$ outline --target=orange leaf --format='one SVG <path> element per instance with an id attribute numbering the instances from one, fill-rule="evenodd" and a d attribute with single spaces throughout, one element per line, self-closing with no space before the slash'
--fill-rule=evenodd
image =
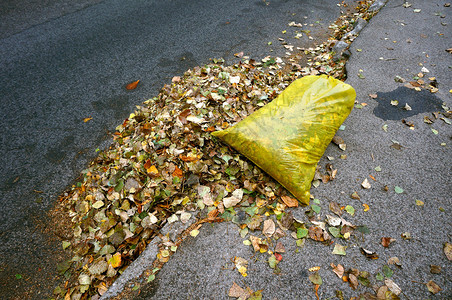
<path id="1" fill-rule="evenodd" d="M 320 299 L 318 294 L 318 290 L 320 286 L 321 285 L 315 284 L 315 294 L 318 300 Z"/>
<path id="2" fill-rule="evenodd" d="M 176 166 L 174 172 L 172 174 L 173 177 L 177 177 L 181 178 L 183 175 L 183 171 Z"/>
<path id="3" fill-rule="evenodd" d="M 362 204 L 364 208 L 365 213 L 366 212 L 370 209 L 368 204 L 364 204 L 366 203 Z"/>
<path id="4" fill-rule="evenodd" d="M 83 120 L 85 123 L 93 119 L 92 117 L 87 117 L 89 118 L 84 118 Z"/>
<path id="5" fill-rule="evenodd" d="M 141 80 L 136 80 L 138 81 L 135 81 L 131 83 L 129 83 L 126 87 L 127 90 L 131 90 L 135 89 L 140 81 Z"/>
<path id="6" fill-rule="evenodd" d="M 371 175 L 368 176 L 375 181 L 377 180 Z"/>
<path id="7" fill-rule="evenodd" d="M 147 169 L 147 173 L 154 176 L 158 174 L 158 171 L 156 167 L 154 166 L 156 165 L 152 165 L 151 167 Z"/>
<path id="8" fill-rule="evenodd" d="M 298 200 L 295 199 L 288 196 L 281 196 L 281 198 L 285 204 L 289 207 L 298 207 Z"/>
<path id="9" fill-rule="evenodd" d="M 180 155 L 179 156 L 179 157 L 182 161 L 187 162 L 191 162 L 199 160 L 199 157 L 186 156 Z"/>

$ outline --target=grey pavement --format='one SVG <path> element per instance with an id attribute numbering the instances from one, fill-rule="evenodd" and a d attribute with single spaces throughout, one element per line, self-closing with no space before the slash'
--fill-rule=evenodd
<path id="1" fill-rule="evenodd" d="M 0 35 L 0 110 L 2 114 L 0 142 L 0 294 L 7 298 L 41 298 L 49 294 L 54 284 L 56 263 L 62 254 L 60 238 L 52 234 L 52 226 L 47 214 L 65 188 L 75 183 L 79 173 L 96 154 L 96 148 L 106 148 L 111 141 L 109 133 L 133 111 L 134 107 L 157 94 L 159 89 L 174 76 L 181 74 L 191 67 L 208 63 L 210 58 L 223 57 L 231 62 L 238 51 L 258 59 L 268 55 L 283 56 L 285 51 L 277 39 L 290 21 L 299 20 L 313 25 L 312 32 L 322 31 L 340 15 L 339 1 L 291 0 L 257 1 L 165 1 L 77 0 L 19 1 L 7 0 L 0 3 L 1 30 Z M 137 90 L 127 91 L 125 85 L 136 80 L 140 80 Z M 301 46 L 310 41 L 306 36 L 296 42 Z M 93 117 L 85 123 L 84 118 Z"/>
<path id="2" fill-rule="evenodd" d="M 234 282 L 243 288 L 262 291 L 263 299 L 316 299 L 313 286 L 308 277 L 312 273 L 307 269 L 318 266 L 323 282 L 318 291 L 320 299 L 336 299 L 337 291 L 342 291 L 345 300 L 367 292 L 373 292 L 372 285 L 385 285 L 375 277 L 387 265 L 394 272 L 390 279 L 402 289 L 401 299 L 448 299 L 452 296 L 451 265 L 443 251 L 444 243 L 452 241 L 451 234 L 451 126 L 441 119 L 435 119 L 433 112 L 444 111 L 443 105 L 451 107 L 452 69 L 452 54 L 445 51 L 451 47 L 451 8 L 443 1 L 430 1 L 414 0 L 404 7 L 404 1 L 390 0 L 361 32 L 350 48 L 352 55 L 347 64 L 348 83 L 356 89 L 358 105 L 345 122 L 345 130 L 337 132 L 347 143 L 346 152 L 331 144 L 319 164 L 323 167 L 329 162 L 339 171 L 335 180 L 310 191 L 320 202 L 322 219 L 329 213 L 329 201 L 336 201 L 341 205 L 352 205 L 356 211 L 354 216 L 347 215 L 346 219 L 354 225 L 366 225 L 371 233 L 357 235 L 348 241 L 334 239 L 337 244 L 347 245 L 345 257 L 332 254 L 333 245 L 327 246 L 308 239 L 303 248 L 298 248 L 290 234 L 280 240 L 287 249 L 280 264 L 281 274 L 275 275 L 267 262 L 268 254 L 256 254 L 251 246 L 245 246 L 239 234 L 238 227 L 231 223 L 205 224 L 196 238 L 188 237 L 162 269 L 152 283 L 146 285 L 144 277 L 137 281 L 142 286 L 128 296 L 134 299 L 229 299 L 228 292 Z M 355 291 L 332 272 L 330 263 L 343 265 L 346 270 L 353 268 L 370 273 L 371 287 L 360 286 Z M 425 90 L 419 91 L 405 87 L 405 83 L 415 80 L 421 71 L 425 75 L 422 79 L 429 83 L 429 77 L 436 77 L 438 90 L 435 94 Z M 244 277 L 235 269 L 232 261 L 237 255 L 248 261 L 248 276 Z M 430 292 L 425 284 L 431 280 L 443 289 L 435 295 Z M 360 252 L 360 247 L 378 253 L 379 259 L 368 259 Z M 393 237 L 396 241 L 386 248 L 381 245 L 381 237 Z M 294 216 L 304 220 L 306 208 L 292 209 Z M 401 268 L 387 263 L 392 256 L 400 259 Z M 364 190 L 360 184 L 367 178 L 372 187 Z M 440 274 L 430 273 L 431 265 L 440 266 Z M 425 115 L 433 120 L 433 124 L 424 123 Z M 360 200 L 350 198 L 355 191 L 359 194 Z M 413 122 L 414 130 L 402 122 Z M 404 190 L 401 194 L 395 191 L 396 185 Z M 404 78 L 408 82 L 397 82 L 394 78 Z M 130 288 L 138 283 L 131 281 L 126 286 Z M 395 100 L 399 101 L 397 107 L 389 103 Z M 424 206 L 416 205 L 416 200 L 422 201 Z M 365 212 L 363 204 L 368 204 L 369 210 Z M 407 103 L 413 110 L 403 109 Z M 335 158 L 332 162 L 327 160 L 327 156 Z M 346 159 L 338 158 L 344 154 L 348 155 Z"/>

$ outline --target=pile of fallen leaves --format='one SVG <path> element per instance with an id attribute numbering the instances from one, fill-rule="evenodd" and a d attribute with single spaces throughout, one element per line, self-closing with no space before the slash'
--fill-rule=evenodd
<path id="1" fill-rule="evenodd" d="M 325 222 L 312 219 L 309 226 L 300 220 L 296 220 L 285 208 L 299 205 L 285 189 L 244 157 L 212 137 L 210 133 L 231 126 L 272 100 L 298 77 L 310 74 L 325 74 L 344 79 L 344 61 L 334 62 L 331 48 L 335 41 L 331 40 L 313 48 L 303 49 L 287 58 L 287 64 L 280 58 L 267 57 L 259 62 L 245 57 L 235 65 L 225 66 L 223 60 L 213 60 L 211 64 L 190 70 L 180 77 L 173 77 L 171 85 L 165 85 L 157 96 L 145 102 L 120 125 L 116 129 L 113 143 L 109 149 L 101 152 L 88 168 L 83 171 L 80 181 L 60 198 L 61 205 L 71 218 L 74 225 L 72 239 L 63 242 L 63 248 L 73 251 L 73 258 L 58 265 L 60 274 L 67 279 L 64 286 L 58 286 L 53 293 L 59 297 L 74 299 L 96 298 L 103 294 L 112 283 L 143 251 L 151 239 L 165 223 L 179 221 L 186 222 L 194 213 L 205 209 L 210 215 L 237 223 L 241 228 L 243 238 L 249 231 L 260 230 L 262 222 L 264 239 L 251 235 L 248 242 L 256 251 L 269 253 L 269 266 L 276 271 L 284 249 L 280 243 L 270 252 L 271 238 L 276 239 L 285 234 L 280 228 L 291 229 L 300 247 L 307 237 L 330 245 L 332 236 L 347 239 L 357 227 L 340 217 L 344 209 L 351 214 L 351 208 L 341 207 L 336 203 L 329 204 L 336 216 L 330 215 Z M 314 185 L 334 179 L 337 171 L 328 163 L 324 174 L 317 170 Z M 321 209 L 315 200 L 306 213 L 310 218 Z M 298 55 L 308 55 L 308 67 L 302 67 L 296 63 Z M 246 277 L 246 263 L 236 258 L 237 269 Z M 345 256 L 345 248 L 336 243 L 333 253 Z M 347 23 L 336 31 L 341 34 L 352 27 Z M 345 151 L 345 142 L 337 138 L 335 143 Z M 366 8 L 371 1 L 363 1 Z M 276 229 L 275 222 L 281 227 Z"/>
<path id="2" fill-rule="evenodd" d="M 260 170 L 244 158 L 215 140 L 209 132 L 226 128 L 242 119 L 273 99 L 295 79 L 297 74 L 284 75 L 278 63 L 282 63 L 281 59 L 267 58 L 260 63 L 248 59 L 234 66 L 225 66 L 220 61 L 188 71 L 181 77 L 174 77 L 171 85 L 166 85 L 157 97 L 147 101 L 115 129 L 114 142 L 109 150 L 101 153 L 82 174 L 82 180 L 68 193 L 61 200 L 75 224 L 72 241 L 64 241 L 63 248 L 70 247 L 75 255 L 71 260 L 60 265 L 60 272 L 70 279 L 65 289 L 57 290 L 63 295 L 87 295 L 102 294 L 114 280 L 146 247 L 146 243 L 169 217 L 183 219 L 190 215 L 182 213 L 202 209 L 206 206 L 214 206 L 223 213 L 240 201 L 269 203 L 282 193 L 283 189 Z"/>

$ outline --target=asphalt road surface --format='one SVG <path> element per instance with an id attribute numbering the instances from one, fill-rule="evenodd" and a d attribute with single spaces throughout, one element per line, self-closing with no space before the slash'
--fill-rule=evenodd
<path id="1" fill-rule="evenodd" d="M 312 31 L 323 30 L 340 14 L 339 1 L 316 0 L 228 1 L 168 1 L 76 0 L 20 1 L 8 0 L 0 3 L 0 111 L 2 115 L 0 123 L 0 294 L 9 298 L 42 298 L 49 296 L 55 276 L 55 266 L 61 254 L 61 241 L 51 233 L 42 233 L 52 227 L 46 214 L 55 204 L 57 197 L 69 186 L 74 183 L 79 173 L 96 154 L 96 149 L 107 147 L 110 142 L 110 132 L 132 112 L 135 106 L 157 94 L 159 89 L 174 76 L 181 74 L 190 67 L 207 63 L 209 59 L 223 57 L 230 61 L 234 59 L 233 54 L 241 51 L 257 59 L 267 55 L 282 56 L 285 51 L 277 41 L 290 21 L 313 24 Z M 138 89 L 127 91 L 125 85 L 139 79 Z M 300 44 L 310 42 L 306 36 L 294 42 Z M 84 118 L 93 118 L 85 123 Z"/>

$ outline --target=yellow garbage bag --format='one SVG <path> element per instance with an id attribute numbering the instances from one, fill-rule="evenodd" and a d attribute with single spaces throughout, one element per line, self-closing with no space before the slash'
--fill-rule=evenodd
<path id="1" fill-rule="evenodd" d="M 314 176 L 317 164 L 336 132 L 353 108 L 356 92 L 351 86 L 331 77 L 322 74 L 321 76 L 308 76 L 298 79 L 291 84 L 274 100 L 233 126 L 225 130 L 213 132 L 212 134 L 231 146 L 244 155 L 281 184 L 297 198 L 301 204 L 309 205 L 311 182 Z"/>

